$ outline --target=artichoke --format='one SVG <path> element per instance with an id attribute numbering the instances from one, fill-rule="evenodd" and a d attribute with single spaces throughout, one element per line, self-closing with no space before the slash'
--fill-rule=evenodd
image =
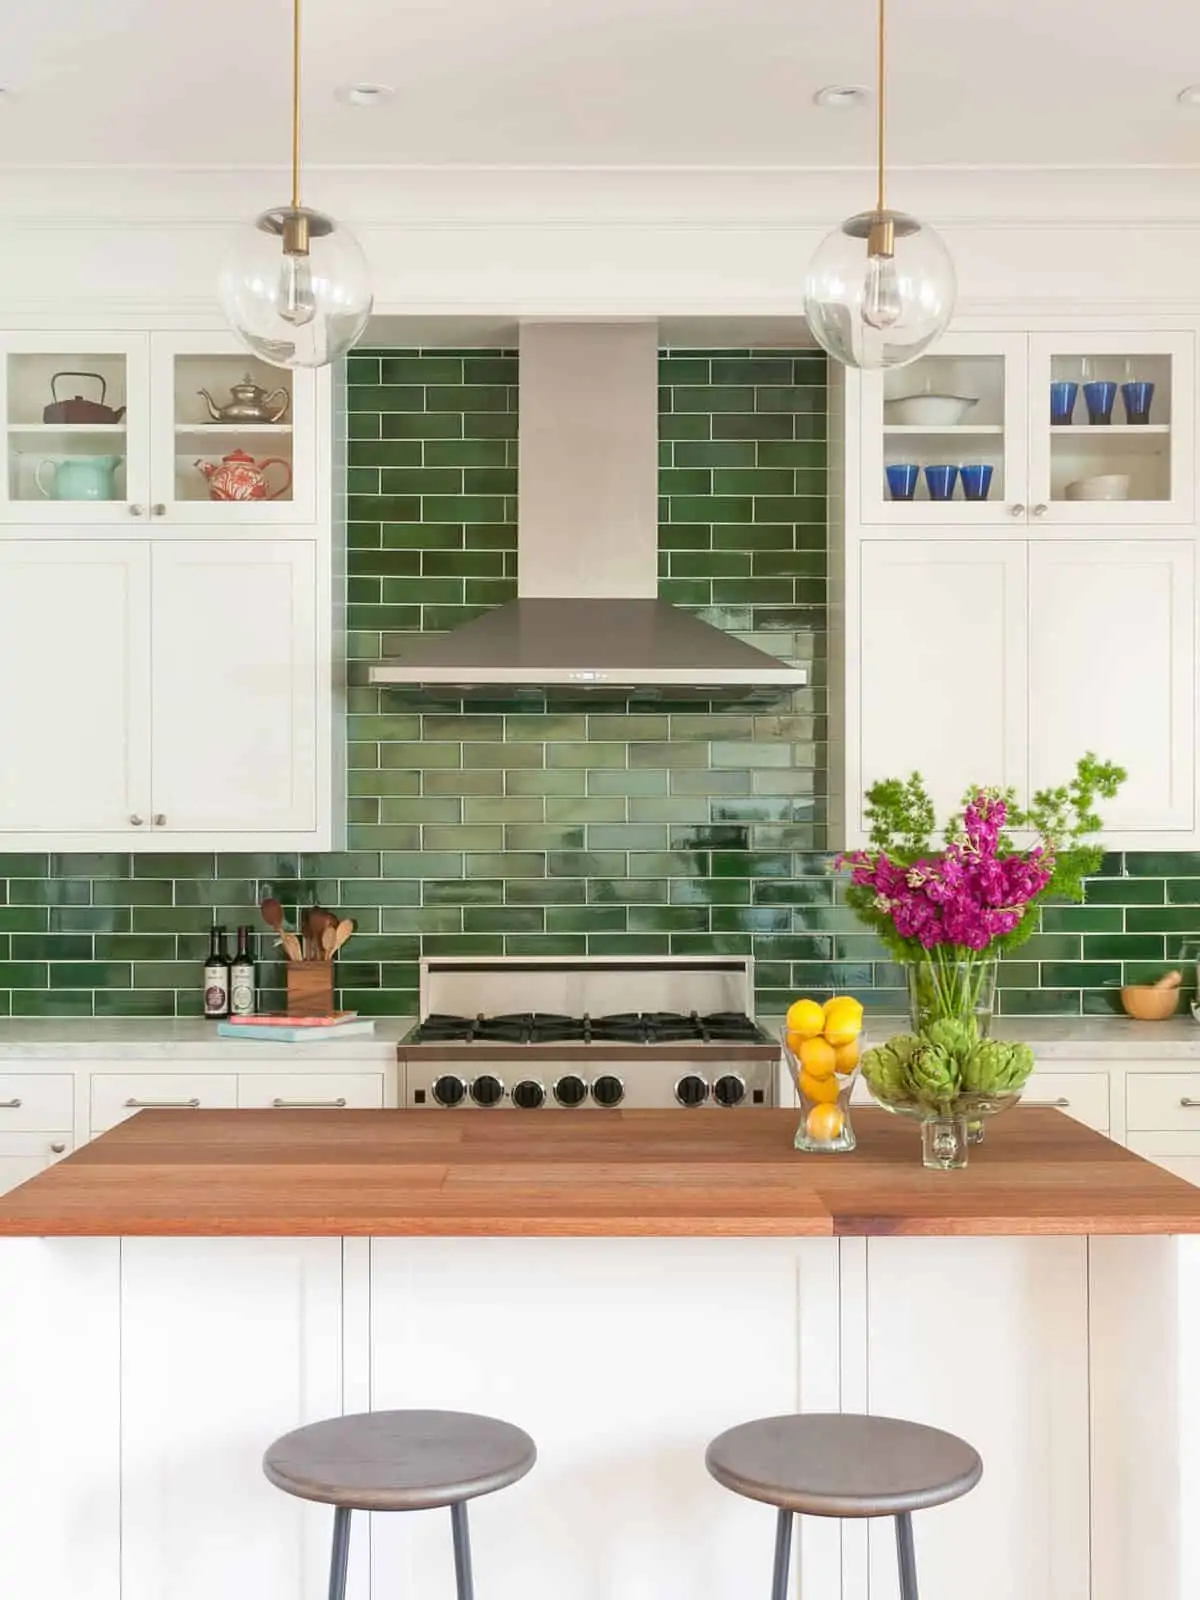
<path id="1" fill-rule="evenodd" d="M 947 1017 L 933 1021 L 922 1034 L 922 1038 L 945 1051 L 960 1063 L 979 1040 L 978 1026 L 973 1016 L 963 1019 Z"/>
<path id="2" fill-rule="evenodd" d="M 921 1041 L 914 1035 L 897 1035 L 890 1040 L 867 1051 L 862 1058 L 861 1068 L 862 1074 L 876 1098 L 885 1103 L 892 1104 L 902 1102 L 910 1098 L 912 1093 L 908 1075 L 908 1063 Z"/>
<path id="3" fill-rule="evenodd" d="M 1032 1072 L 1034 1064 L 1033 1052 L 1028 1045 L 994 1040 L 983 1040 L 974 1045 L 967 1054 L 962 1065 L 962 1088 L 967 1092 L 995 1096 L 1018 1092 Z"/>
<path id="4" fill-rule="evenodd" d="M 957 1097 L 961 1086 L 960 1059 L 956 1053 L 937 1044 L 926 1036 L 913 1053 L 908 1065 L 908 1074 L 914 1097 L 925 1105 L 940 1111 L 952 1104 Z"/>

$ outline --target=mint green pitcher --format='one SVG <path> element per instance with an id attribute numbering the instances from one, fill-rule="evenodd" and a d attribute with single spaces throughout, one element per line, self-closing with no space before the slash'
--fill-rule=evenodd
<path id="1" fill-rule="evenodd" d="M 35 480 L 42 495 L 51 499 L 79 501 L 84 500 L 106 501 L 116 499 L 114 475 L 123 458 L 119 456 L 84 456 L 57 460 L 48 458 L 40 462 L 35 473 Z M 43 480 L 43 471 L 48 468 L 53 468 L 53 477 L 49 488 Z"/>

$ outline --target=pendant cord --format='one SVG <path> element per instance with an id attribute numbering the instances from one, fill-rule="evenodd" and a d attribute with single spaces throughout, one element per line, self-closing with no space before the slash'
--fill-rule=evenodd
<path id="1" fill-rule="evenodd" d="M 886 118 L 886 38 L 885 0 L 878 0 L 877 61 L 877 187 L 876 210 L 881 214 L 885 208 L 885 140 Z"/>
<path id="2" fill-rule="evenodd" d="M 301 0 L 293 0 L 292 81 L 292 142 L 291 146 L 292 176 L 291 209 L 296 210 L 300 208 L 300 164 L 301 142 L 300 107 L 301 79 Z"/>

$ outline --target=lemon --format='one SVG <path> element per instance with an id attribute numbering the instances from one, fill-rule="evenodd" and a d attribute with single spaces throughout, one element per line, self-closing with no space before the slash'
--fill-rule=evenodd
<path id="1" fill-rule="evenodd" d="M 834 1141 L 842 1134 L 845 1123 L 845 1118 L 840 1106 L 831 1103 L 827 1104 L 815 1104 L 808 1113 L 805 1125 L 808 1136 L 816 1142 L 825 1143 Z"/>
<path id="2" fill-rule="evenodd" d="M 823 1014 L 823 1031 L 825 1039 L 834 1047 L 846 1045 L 857 1039 L 862 1030 L 863 1022 L 863 1008 L 858 1002 L 846 997 L 837 997 L 825 1006 Z"/>
<path id="3" fill-rule="evenodd" d="M 825 1023 L 825 1015 L 823 1007 L 816 1001 L 809 999 L 799 999 L 790 1006 L 786 1015 L 786 1025 L 789 1035 L 796 1035 L 801 1040 L 815 1037 L 821 1034 Z"/>
<path id="4" fill-rule="evenodd" d="M 852 1072 L 858 1064 L 860 1057 L 860 1047 L 856 1037 L 848 1042 L 835 1047 L 835 1069 L 836 1073 L 843 1076 Z"/>
<path id="5" fill-rule="evenodd" d="M 823 1004 L 823 1011 L 827 1018 L 831 1009 L 843 1007 L 856 1012 L 861 1017 L 864 1012 L 864 1005 L 853 996 L 845 995 L 837 995 L 832 997 Z"/>
<path id="6" fill-rule="evenodd" d="M 807 1101 L 815 1103 L 831 1103 L 836 1101 L 841 1091 L 835 1075 L 824 1078 L 814 1077 L 805 1071 L 799 1075 L 799 1087 L 802 1097 Z"/>
<path id="7" fill-rule="evenodd" d="M 836 1071 L 836 1057 L 834 1047 L 821 1037 L 814 1037 L 802 1041 L 796 1053 L 805 1072 L 813 1078 L 830 1078 Z"/>

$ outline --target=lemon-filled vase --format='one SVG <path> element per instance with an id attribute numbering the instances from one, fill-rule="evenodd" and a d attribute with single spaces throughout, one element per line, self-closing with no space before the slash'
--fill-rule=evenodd
<path id="1" fill-rule="evenodd" d="M 850 1114 L 850 1097 L 859 1063 L 859 1037 L 862 1027 L 863 1006 L 851 997 L 839 996 L 822 1004 L 812 1000 L 800 1000 L 790 1008 L 782 1035 L 783 1052 L 800 1104 L 801 1115 L 793 1146 L 805 1152 L 833 1154 L 851 1151 L 857 1146 Z"/>

